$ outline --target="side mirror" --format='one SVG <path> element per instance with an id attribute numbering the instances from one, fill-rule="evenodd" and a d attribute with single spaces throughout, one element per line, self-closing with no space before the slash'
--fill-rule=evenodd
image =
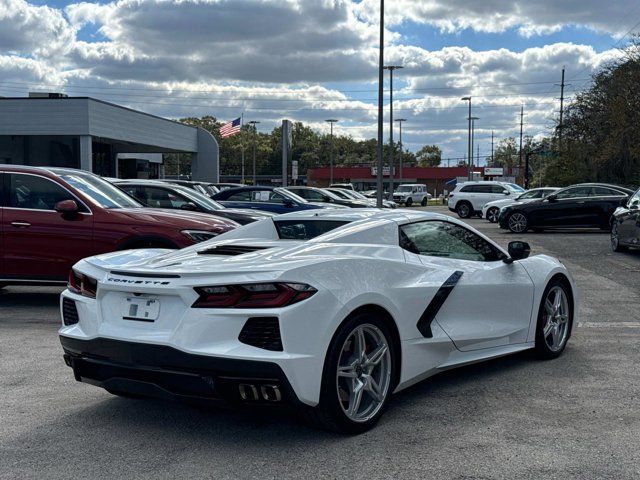
<path id="1" fill-rule="evenodd" d="M 60 213 L 64 215 L 73 215 L 79 213 L 79 207 L 75 200 L 68 199 L 70 200 L 64 200 L 56 203 L 54 207 L 56 212 Z"/>
<path id="2" fill-rule="evenodd" d="M 191 202 L 189 202 L 182 204 L 180 207 L 180 209 L 190 211 L 197 211 L 200 209 L 195 204 Z"/>
<path id="3" fill-rule="evenodd" d="M 619 205 L 620 206 L 624 208 L 626 208 L 628 207 L 630 198 L 628 197 L 624 197 L 626 198 L 621 199 Z"/>
<path id="4" fill-rule="evenodd" d="M 505 195 L 509 195 L 512 193 L 508 190 L 504 190 L 503 193 Z"/>
<path id="5" fill-rule="evenodd" d="M 527 242 L 517 241 L 513 241 L 509 243 L 508 248 L 509 258 L 504 261 L 507 263 L 511 263 L 514 261 L 524 259 L 529 257 L 531 251 L 530 246 Z"/>
<path id="6" fill-rule="evenodd" d="M 283 203 L 286 207 L 293 207 L 294 204 L 292 200 L 288 198 L 284 198 Z"/>
<path id="7" fill-rule="evenodd" d="M 555 194 L 551 194 L 546 197 L 547 200 L 552 203 L 557 201 L 557 196 Z"/>

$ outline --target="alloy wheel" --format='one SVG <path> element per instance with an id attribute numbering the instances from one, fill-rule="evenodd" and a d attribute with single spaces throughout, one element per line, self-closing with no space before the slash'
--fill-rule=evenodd
<path id="1" fill-rule="evenodd" d="M 360 423 L 368 421 L 376 415 L 383 406 L 391 385 L 392 371 L 391 355 L 388 341 L 380 329 L 370 324 L 363 324 L 358 326 L 347 336 L 340 353 L 336 375 L 338 399 L 344 413 L 350 420 Z"/>
<path id="2" fill-rule="evenodd" d="M 620 244 L 619 246 L 619 241 L 618 222 L 614 221 L 612 225 L 611 234 L 611 247 L 614 252 L 618 251 Z"/>
<path id="3" fill-rule="evenodd" d="M 515 233 L 521 233 L 527 230 L 527 219 L 525 215 L 521 213 L 517 212 L 509 216 L 508 225 L 510 230 Z"/>
<path id="4" fill-rule="evenodd" d="M 465 203 L 462 204 L 457 207 L 457 211 L 458 215 L 462 218 L 467 218 L 470 214 L 470 210 L 469 206 Z"/>
<path id="5" fill-rule="evenodd" d="M 553 352 L 559 352 L 564 346 L 568 337 L 570 312 L 568 299 L 564 289 L 560 286 L 555 286 L 549 291 L 545 300 L 543 319 L 543 336 L 548 347 Z"/>
<path id="6" fill-rule="evenodd" d="M 487 214 L 487 218 L 491 223 L 495 223 L 498 221 L 499 213 L 499 209 L 495 207 L 493 207 L 488 210 Z"/>

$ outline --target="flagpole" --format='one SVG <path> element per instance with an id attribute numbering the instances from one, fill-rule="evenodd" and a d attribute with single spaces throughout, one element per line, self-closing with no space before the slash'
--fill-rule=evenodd
<path id="1" fill-rule="evenodd" d="M 244 186 L 245 182 L 245 161 L 244 140 L 244 136 L 242 130 L 243 124 L 244 112 L 242 112 L 241 117 L 240 133 L 241 137 L 241 182 Z"/>

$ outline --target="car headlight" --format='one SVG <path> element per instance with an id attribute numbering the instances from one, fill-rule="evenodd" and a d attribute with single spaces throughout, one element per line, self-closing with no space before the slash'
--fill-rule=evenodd
<path id="1" fill-rule="evenodd" d="M 182 230 L 182 234 L 188 237 L 192 240 L 197 243 L 203 242 L 211 239 L 217 236 L 218 234 L 214 232 L 209 231 L 195 230 Z"/>

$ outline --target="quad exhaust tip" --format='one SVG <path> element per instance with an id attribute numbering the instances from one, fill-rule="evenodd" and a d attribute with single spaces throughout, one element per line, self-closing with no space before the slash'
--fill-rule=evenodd
<path id="1" fill-rule="evenodd" d="M 256 401 L 279 402 L 282 400 L 282 395 L 279 386 L 267 384 L 268 385 L 262 385 L 258 387 L 253 384 L 239 384 L 238 388 L 240 396 L 244 401 L 252 402 Z"/>

